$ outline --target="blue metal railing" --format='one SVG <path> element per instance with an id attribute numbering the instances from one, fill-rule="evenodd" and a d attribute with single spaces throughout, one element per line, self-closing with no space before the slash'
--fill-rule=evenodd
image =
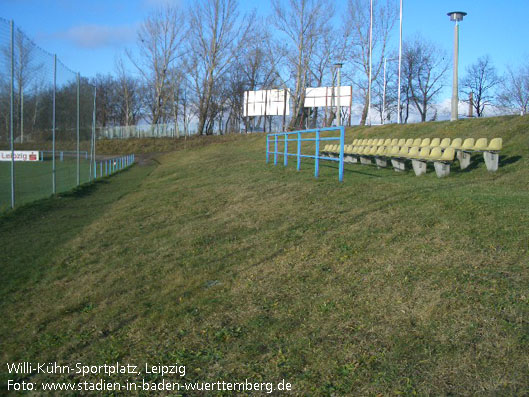
<path id="1" fill-rule="evenodd" d="M 116 172 L 129 167 L 134 164 L 135 160 L 135 154 L 129 154 L 129 155 L 108 159 L 101 161 L 94 161 L 93 166 L 93 175 L 95 179 L 111 175 Z"/>
<path id="2" fill-rule="evenodd" d="M 286 167 L 288 163 L 288 156 L 297 156 L 297 170 L 300 171 L 301 162 L 301 158 L 315 158 L 315 167 L 314 174 L 316 178 L 319 176 L 319 160 L 337 161 L 339 164 L 339 181 L 343 182 L 344 156 L 344 147 L 345 129 L 342 125 L 341 127 L 333 127 L 286 132 L 266 134 L 266 162 L 269 163 L 269 158 L 272 153 L 274 156 L 274 165 L 277 165 L 278 155 L 283 155 L 283 162 Z M 320 154 L 320 141 L 339 141 L 340 150 L 338 158 L 322 156 Z M 305 141 L 315 141 L 315 155 L 301 154 L 301 143 Z M 339 137 L 321 137 L 320 132 L 339 131 Z M 288 142 L 297 142 L 297 153 L 288 153 Z M 278 145 L 281 136 L 284 147 L 282 152 L 278 151 Z M 301 138 L 306 134 L 315 134 L 315 138 Z M 270 142 L 274 141 L 274 150 L 270 152 Z M 296 138 L 290 138 L 291 135 L 296 135 Z"/>

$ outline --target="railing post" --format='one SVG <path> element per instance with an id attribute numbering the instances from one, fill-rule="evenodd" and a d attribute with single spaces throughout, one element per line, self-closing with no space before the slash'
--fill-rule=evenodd
<path id="1" fill-rule="evenodd" d="M 297 169 L 299 172 L 300 168 L 300 162 L 301 156 L 300 158 L 301 152 L 301 133 L 299 132 L 297 132 Z"/>
<path id="2" fill-rule="evenodd" d="M 274 165 L 277 165 L 277 161 L 278 145 L 278 136 L 276 135 L 274 136 L 275 140 L 275 144 L 274 157 Z"/>
<path id="3" fill-rule="evenodd" d="M 266 138 L 266 162 L 268 165 L 269 161 L 269 135 L 267 135 Z"/>
<path id="4" fill-rule="evenodd" d="M 315 144 L 316 142 L 315 155 L 315 177 L 317 178 L 319 174 L 319 147 L 320 135 L 320 131 L 318 128 L 316 131 L 316 139 Z"/>
<path id="5" fill-rule="evenodd" d="M 339 181 L 341 182 L 343 181 L 344 161 L 344 139 L 345 133 L 344 128 L 342 125 L 340 128 L 340 144 L 339 165 Z"/>
<path id="6" fill-rule="evenodd" d="M 284 146 L 284 166 L 287 166 L 288 162 L 288 137 L 289 137 L 288 133 L 285 133 Z"/>

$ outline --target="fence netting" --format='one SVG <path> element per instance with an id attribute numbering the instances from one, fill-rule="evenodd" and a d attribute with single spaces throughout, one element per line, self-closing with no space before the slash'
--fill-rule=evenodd
<path id="1" fill-rule="evenodd" d="M 92 117 L 94 102 L 94 87 L 64 64 L 54 55 L 37 46 L 31 39 L 9 21 L 0 18 L 0 40 L 2 63 L 0 67 L 0 96 L 1 106 L 0 147 L 2 158 L 0 162 L 0 211 L 12 206 L 12 182 L 14 186 L 14 200 L 17 206 L 56 193 L 64 192 L 90 180 Z M 13 144 L 15 152 L 15 162 L 11 163 L 11 131 L 13 135 Z M 12 180 L 12 166 L 14 170 L 14 177 Z"/>

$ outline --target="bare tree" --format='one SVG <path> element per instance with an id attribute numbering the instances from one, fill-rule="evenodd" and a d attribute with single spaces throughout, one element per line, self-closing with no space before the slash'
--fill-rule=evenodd
<path id="1" fill-rule="evenodd" d="M 369 68 L 370 11 L 370 5 L 369 0 L 349 0 L 348 7 L 347 17 L 344 21 L 344 25 L 348 27 L 349 45 L 349 59 L 351 59 L 358 76 L 355 83 L 358 92 L 360 92 L 363 107 L 360 124 L 365 125 L 367 116 L 369 103 L 368 93 L 369 77 L 370 73 Z M 373 0 L 372 54 L 371 81 L 373 82 L 379 78 L 383 67 L 383 60 L 386 55 L 389 35 L 397 19 L 397 9 L 396 2 L 379 0 Z"/>
<path id="2" fill-rule="evenodd" d="M 118 57 L 116 60 L 115 71 L 116 69 L 116 80 L 115 89 L 117 90 L 115 98 L 119 114 L 119 124 L 127 126 L 136 124 L 141 114 L 142 103 L 139 91 L 139 81 L 131 76 L 130 75 L 125 68 L 122 57 Z"/>
<path id="3" fill-rule="evenodd" d="M 291 92 L 291 97 L 293 101 L 293 115 L 291 119 L 289 128 L 294 128 L 303 124 L 305 116 L 304 110 L 305 90 L 310 78 L 310 69 L 316 47 L 330 32 L 330 21 L 334 14 L 334 5 L 327 0 L 289 0 L 288 3 L 277 0 L 272 0 L 273 15 L 271 20 L 274 26 L 283 35 L 278 40 L 273 52 L 285 54 L 285 64 L 277 67 L 278 75 L 284 88 L 288 86 L 289 82 L 293 82 L 294 88 Z M 287 76 L 281 77 L 281 66 L 284 66 Z"/>
<path id="4" fill-rule="evenodd" d="M 167 118 L 166 110 L 167 104 L 170 100 L 170 91 L 168 87 L 169 71 L 175 61 L 182 53 L 182 43 L 186 35 L 185 19 L 180 11 L 172 6 L 166 6 L 155 11 L 145 20 L 139 29 L 138 35 L 139 59 L 136 59 L 130 52 L 126 53 L 142 77 L 144 84 L 149 90 L 150 95 L 146 98 L 150 111 L 150 120 L 152 124 L 157 124 Z"/>
<path id="5" fill-rule="evenodd" d="M 251 17 L 240 18 L 238 13 L 236 0 L 198 0 L 190 10 L 189 17 L 190 28 L 189 47 L 190 53 L 189 72 L 197 101 L 198 121 L 198 132 L 209 134 L 213 133 L 213 124 L 219 108 L 214 102 L 214 98 L 220 91 L 222 80 L 232 64 L 244 42 L 250 23 Z"/>
<path id="6" fill-rule="evenodd" d="M 515 109 L 520 112 L 521 115 L 526 114 L 529 110 L 529 63 L 528 63 L 516 69 L 508 68 L 508 69 L 503 80 L 503 86 L 498 98 L 500 105 L 508 109 Z"/>
<path id="7" fill-rule="evenodd" d="M 445 76 L 449 66 L 449 62 L 445 57 L 443 51 L 430 42 L 418 37 L 413 41 L 404 44 L 403 53 L 403 72 L 404 80 L 409 88 L 410 97 L 419 113 L 422 122 L 426 121 L 429 108 L 432 102 L 442 90 Z"/>
<path id="8" fill-rule="evenodd" d="M 309 77 L 308 85 L 316 87 L 324 86 L 325 82 L 333 86 L 336 84 L 336 74 L 333 68 L 333 64 L 338 61 L 343 60 L 345 56 L 346 40 L 340 39 L 336 31 L 330 26 L 327 33 L 323 36 L 321 40 L 317 41 L 314 47 L 314 52 L 310 62 Z M 336 116 L 336 112 L 334 108 L 329 108 L 325 107 L 325 116 L 323 122 L 325 126 L 331 125 Z M 317 126 L 319 113 L 316 107 L 312 114 L 312 119 L 311 124 L 313 128 Z M 332 82 L 329 78 L 329 74 L 331 74 Z"/>
<path id="9" fill-rule="evenodd" d="M 398 63 L 396 66 L 392 66 L 389 61 L 386 61 L 386 77 L 384 82 L 383 72 L 381 77 L 374 82 L 373 87 L 373 106 L 377 111 L 379 115 L 381 123 L 389 122 L 394 114 L 397 112 L 398 88 L 397 89 L 398 81 Z"/>
<path id="10" fill-rule="evenodd" d="M 462 80 L 461 85 L 462 87 L 461 92 L 466 99 L 472 94 L 472 105 L 475 110 L 478 117 L 482 117 L 486 106 L 492 105 L 495 97 L 494 93 L 494 89 L 501 81 L 497 74 L 496 69 L 493 65 L 489 55 L 478 58 L 477 62 L 467 67 L 465 76 Z M 470 99 L 464 101 L 469 103 Z"/>

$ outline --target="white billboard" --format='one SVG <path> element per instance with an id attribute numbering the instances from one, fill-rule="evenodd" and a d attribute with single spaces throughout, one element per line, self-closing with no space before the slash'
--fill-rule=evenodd
<path id="1" fill-rule="evenodd" d="M 286 90 L 273 89 L 271 90 L 245 91 L 243 101 L 243 116 L 260 116 L 264 115 L 269 116 L 276 116 L 289 115 L 290 93 Z"/>
<path id="2" fill-rule="evenodd" d="M 331 107 L 340 105 L 340 107 L 349 107 L 352 102 L 352 86 L 340 86 L 338 90 L 338 87 L 326 87 L 306 88 L 304 107 L 308 108 L 321 107 Z M 339 102 L 338 99 L 338 91 L 340 95 Z"/>
<path id="3" fill-rule="evenodd" d="M 37 151 L 14 151 L 14 160 L 17 161 L 39 161 L 39 152 Z M 12 152 L 10 151 L 0 151 L 0 161 L 11 161 L 11 156 Z"/>

